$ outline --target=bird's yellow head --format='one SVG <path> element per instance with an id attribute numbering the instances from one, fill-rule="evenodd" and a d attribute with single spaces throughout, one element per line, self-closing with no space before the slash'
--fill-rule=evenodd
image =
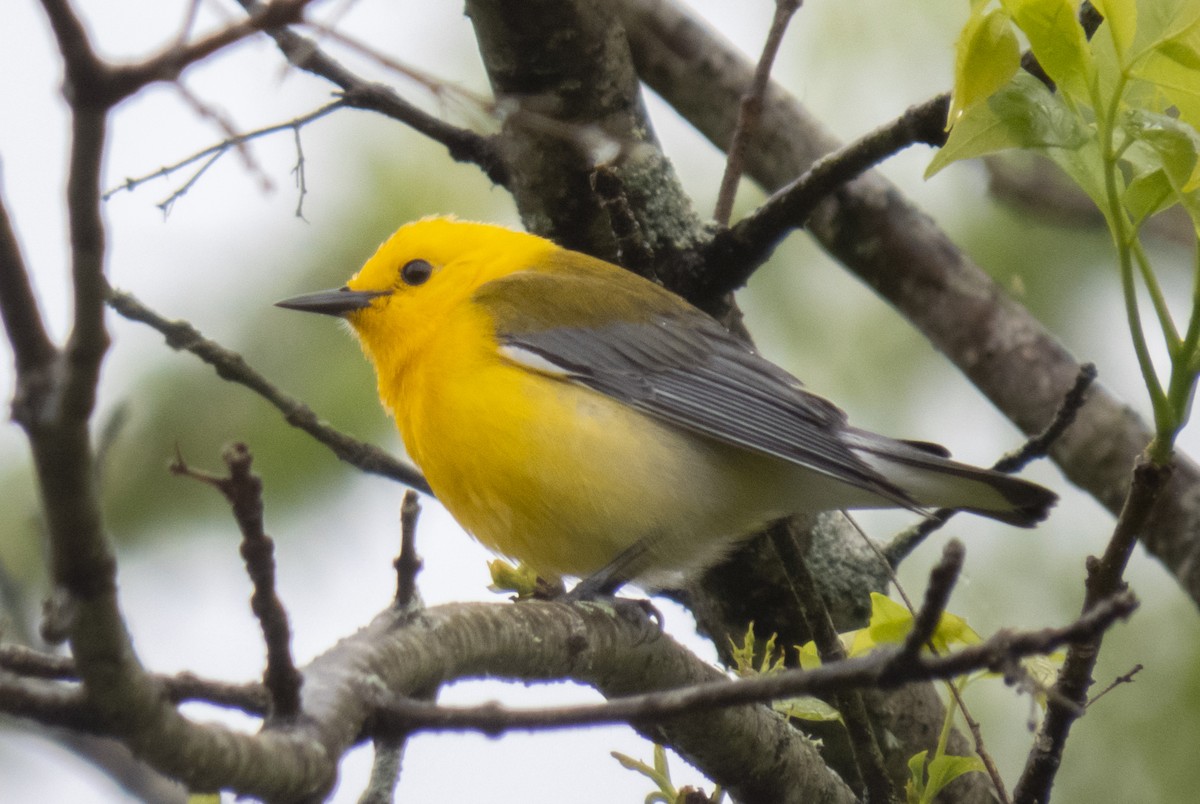
<path id="1" fill-rule="evenodd" d="M 460 221 L 447 217 L 431 217 L 401 226 L 341 289 L 313 293 L 279 302 L 280 307 L 341 317 L 349 323 L 378 372 L 382 391 L 388 377 L 399 378 L 414 355 L 442 330 L 444 323 L 463 309 L 479 286 L 518 271 L 540 270 L 552 262 L 546 258 L 560 249 L 551 242 L 537 236 L 487 224 Z"/>

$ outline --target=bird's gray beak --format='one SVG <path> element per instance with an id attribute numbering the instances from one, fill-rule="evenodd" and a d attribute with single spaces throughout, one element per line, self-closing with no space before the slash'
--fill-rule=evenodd
<path id="1" fill-rule="evenodd" d="M 338 289 L 314 292 L 276 302 L 275 306 L 288 309 L 343 317 L 348 313 L 368 307 L 373 299 L 383 296 L 389 295 L 389 291 L 354 291 L 344 286 Z"/>

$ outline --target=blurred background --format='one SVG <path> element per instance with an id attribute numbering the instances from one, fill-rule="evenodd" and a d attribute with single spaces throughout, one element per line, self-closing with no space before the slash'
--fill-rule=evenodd
<path id="1" fill-rule="evenodd" d="M 105 367 L 97 418 L 108 526 L 119 547 L 121 595 L 136 646 L 149 668 L 240 681 L 260 677 L 263 651 L 227 505 L 212 490 L 166 473 L 176 448 L 193 467 L 218 469 L 223 444 L 247 441 L 265 485 L 268 530 L 276 540 L 280 593 L 292 616 L 296 660 L 305 662 L 373 617 L 392 597 L 401 487 L 351 470 L 242 387 L 224 383 L 193 356 L 171 352 L 155 332 L 112 315 L 114 345 Z M 402 125 L 372 114 L 342 110 L 303 129 L 304 215 L 298 218 L 297 145 L 289 130 L 219 159 L 165 214 L 157 205 L 187 183 L 195 167 L 117 194 L 107 203 L 110 280 L 166 317 L 187 319 L 342 429 L 399 453 L 399 440 L 374 397 L 374 377 L 342 326 L 272 308 L 271 302 L 297 292 L 339 286 L 398 224 L 433 212 L 516 225 L 508 194 Z M 793 236 L 738 297 L 761 350 L 847 410 L 856 424 L 897 436 L 938 441 L 966 461 L 988 465 L 1022 437 L 903 320 L 798 235 Z M 1192 754 L 1200 741 L 1200 617 L 1166 571 L 1139 549 L 1127 575 L 1144 606 L 1108 637 L 1096 675 L 1099 689 L 1140 662 L 1146 669 L 1094 707 L 1075 728 L 1054 793 L 1058 802 L 1181 800 L 1200 780 Z M 927 183 L 920 178 L 931 152 L 914 147 L 882 168 L 973 257 L 1033 310 L 1079 358 L 1097 362 L 1102 380 L 1145 416 L 1149 413 L 1125 328 L 1116 272 L 1103 230 L 997 201 L 982 164 L 954 165 Z M 954 40 L 968 10 L 961 0 L 892 3 L 847 0 L 805 4 L 788 32 L 775 76 L 842 138 L 854 138 L 951 85 Z M 0 180 L 48 321 L 62 338 L 70 307 L 63 193 L 67 122 L 57 51 L 36 3 L 7 4 L 0 44 Z M 1063 623 L 1079 612 L 1085 555 L 1103 548 L 1112 517 L 1044 464 L 1028 473 L 1064 496 L 1048 523 L 1032 533 L 959 517 L 905 565 L 902 577 L 916 594 L 946 537 L 960 536 L 968 547 L 967 569 L 950 607 L 980 632 Z M 272 42 L 260 36 L 187 71 L 182 86 L 157 86 L 119 107 L 112 120 L 105 186 L 155 172 L 227 137 L 223 122 L 242 132 L 291 120 L 330 101 L 331 85 L 285 67 Z M 410 800 L 639 802 L 652 787 L 607 756 L 613 749 L 650 762 L 651 746 L 626 728 L 604 728 L 531 736 L 421 735 L 410 741 L 400 790 Z M 488 94 L 470 26 L 457 3 L 316 2 L 313 14 L 396 59 L 473 93 Z M 37 501 L 26 444 L 17 426 L 0 425 L 0 547 L 7 634 L 34 627 L 45 585 Z M 111 781 L 52 740 L 12 721 L 0 723 L 0 795 L 6 801 L 120 802 L 126 798 Z M 427 603 L 492 599 L 484 552 L 427 500 L 417 541 L 426 566 L 419 580 Z M 102 56 L 124 61 L 154 52 L 178 33 L 188 2 L 76 0 Z M 967 697 L 1007 781 L 1015 782 L 1028 748 L 1035 706 L 997 680 L 974 683 Z M 656 128 L 702 216 L 712 212 L 722 156 L 654 96 L 647 95 Z M 768 0 L 698 0 L 689 5 L 755 59 L 774 7 Z M 462 125 L 493 126 L 482 111 L 450 94 L 439 97 L 330 41 L 328 49 L 364 76 L 388 81 L 415 102 Z M 472 681 L 446 690 L 446 703 L 487 699 L 532 706 L 599 699 L 593 691 L 565 684 L 524 687 Z M 1189 252 L 1166 237 L 1148 244 L 1181 317 L 1190 295 Z M 347 758 L 336 801 L 356 801 L 370 765 L 369 748 Z M 711 658 L 684 611 L 663 603 L 669 632 Z M 858 518 L 876 538 L 886 538 L 909 520 L 900 513 L 878 513 Z M 234 3 L 200 3 L 200 30 L 239 17 Z M 13 395 L 11 351 L 0 349 L 0 399 Z M 699 774 L 675 757 L 675 781 L 705 784 Z M 743 214 L 763 197 L 745 182 L 738 199 Z M 1185 452 L 1200 453 L 1195 426 L 1180 441 Z M 225 713 L 197 708 L 196 717 L 229 719 Z"/>

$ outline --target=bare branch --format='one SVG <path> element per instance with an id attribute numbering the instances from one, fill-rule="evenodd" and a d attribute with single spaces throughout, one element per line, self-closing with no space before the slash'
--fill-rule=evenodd
<path id="1" fill-rule="evenodd" d="M 274 543 L 265 532 L 263 522 L 262 480 L 251 471 L 252 456 L 244 444 L 238 443 L 225 448 L 222 457 L 230 473 L 224 477 L 213 475 L 189 468 L 179 454 L 170 466 L 172 473 L 195 479 L 217 488 L 228 500 L 243 538 L 240 551 L 253 586 L 251 607 L 261 626 L 266 647 L 266 667 L 262 681 L 271 699 L 270 721 L 294 719 L 299 712 L 299 694 L 302 680 L 293 662 L 290 647 L 291 633 L 287 614 L 276 592 L 274 553 Z"/>
<path id="2" fill-rule="evenodd" d="M 774 15 L 755 70 L 752 84 L 740 101 L 737 122 L 727 150 L 727 158 L 724 172 L 720 185 L 713 218 L 720 227 L 728 225 L 743 167 L 744 152 L 761 115 L 762 101 L 783 36 L 792 17 L 802 4 L 802 0 L 776 0 Z"/>
<path id="3" fill-rule="evenodd" d="M 901 655 L 916 655 L 930 643 L 945 611 L 952 591 L 961 571 L 965 556 L 965 548 L 956 538 L 946 542 L 940 562 L 931 570 L 922 605 L 919 611 L 915 613 L 912 628 L 905 640 L 901 649 Z"/>
<path id="4" fill-rule="evenodd" d="M 992 467 L 996 472 L 1013 473 L 1019 471 L 1035 459 L 1046 456 L 1075 420 L 1087 399 L 1088 392 L 1096 378 L 1097 374 L 1094 364 L 1086 363 L 1081 366 L 1074 385 L 1066 392 L 1053 418 L 1042 431 L 1029 438 L 1022 447 L 1001 457 Z M 882 551 L 891 567 L 896 567 L 930 535 L 942 527 L 957 513 L 957 509 L 938 509 L 923 520 L 895 537 Z"/>
<path id="5" fill-rule="evenodd" d="M 449 124 L 425 112 L 404 100 L 391 88 L 361 78 L 321 50 L 315 42 L 285 27 L 278 27 L 266 32 L 276 41 L 280 50 L 292 65 L 330 81 L 343 91 L 342 99 L 348 107 L 375 111 L 405 124 L 422 134 L 444 145 L 453 159 L 478 165 L 495 184 L 507 186 L 509 179 L 505 165 L 492 139 Z M 257 0 L 237 0 L 250 14 L 256 14 L 263 4 Z"/>
<path id="6" fill-rule="evenodd" d="M 179 197 L 183 196 L 207 169 L 229 150 L 252 140 L 283 131 L 293 130 L 298 133 L 301 128 L 347 105 L 342 99 L 323 106 L 307 114 L 288 121 L 234 136 L 182 159 L 170 165 L 165 166 L 150 174 L 134 178 L 127 178 L 122 184 L 103 193 L 102 200 L 107 201 L 121 191 L 131 192 L 150 180 L 168 177 L 177 170 L 202 160 L 206 160 L 182 187 L 158 204 L 166 213 Z"/>
<path id="7" fill-rule="evenodd" d="M 815 208 L 841 186 L 902 149 L 944 134 L 942 127 L 949 101 L 949 95 L 942 95 L 929 102 L 909 109 L 901 117 L 818 159 L 800 176 L 774 193 L 768 200 L 730 229 L 720 232 L 705 246 L 702 260 L 709 268 L 704 275 L 704 283 L 694 291 L 702 298 L 716 299 L 743 286 L 755 270 L 765 262 L 778 244 L 792 230 L 803 227 Z"/>
<path id="8" fill-rule="evenodd" d="M 1055 695 L 1048 698 L 1046 713 L 1020 778 L 1014 790 L 1014 801 L 1020 804 L 1048 801 L 1069 732 L 1074 722 L 1083 712 L 1103 636 L 1101 631 L 1070 647 L 1053 690 Z M 1115 595 L 1125 591 L 1123 573 L 1137 540 L 1148 525 L 1153 508 L 1166 489 L 1172 470 L 1170 466 L 1158 466 L 1144 456 L 1136 465 L 1128 499 L 1102 558 L 1088 557 L 1084 616 Z"/>
<path id="9" fill-rule="evenodd" d="M 44 326 L 25 262 L 2 195 L 0 193 L 0 315 L 13 350 L 19 379 L 26 379 L 29 372 L 48 366 L 55 358 L 57 351 Z"/>
<path id="10" fill-rule="evenodd" d="M 274 0 L 263 4 L 246 19 L 229 25 L 193 42 L 180 45 L 174 42 L 154 56 L 135 64 L 116 66 L 105 64 L 96 56 L 82 24 L 66 0 L 42 0 L 42 4 L 51 22 L 67 71 L 67 95 L 74 108 L 108 109 L 151 83 L 176 80 L 188 67 L 222 49 L 264 30 L 299 21 L 310 0 Z"/>
<path id="11" fill-rule="evenodd" d="M 401 551 L 393 563 L 397 576 L 397 584 L 395 602 L 398 608 L 411 608 L 417 601 L 416 578 L 422 567 L 422 561 L 416 550 L 416 533 L 417 523 L 421 510 L 416 493 L 410 490 L 405 493 L 401 507 Z"/>
<path id="12" fill-rule="evenodd" d="M 375 446 L 353 438 L 320 421 L 310 408 L 282 391 L 249 366 L 241 356 L 204 337 L 187 321 L 165 319 L 143 305 L 128 292 L 113 290 L 108 304 L 125 318 L 147 324 L 163 335 L 171 348 L 191 352 L 214 368 L 222 378 L 245 386 L 265 399 L 281 412 L 289 424 L 302 430 L 332 450 L 338 458 L 366 472 L 387 477 L 424 493 L 432 495 L 427 483 L 416 469 L 399 461 Z"/>

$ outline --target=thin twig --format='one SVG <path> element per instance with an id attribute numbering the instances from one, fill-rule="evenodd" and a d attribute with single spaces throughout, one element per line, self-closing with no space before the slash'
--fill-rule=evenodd
<path id="1" fill-rule="evenodd" d="M 261 716 L 267 712 L 269 703 L 265 688 L 261 683 L 240 684 L 202 679 L 187 671 L 176 675 L 152 674 L 153 682 L 161 688 L 172 702 L 199 701 L 215 705 L 239 709 L 249 714 Z M 74 659 L 63 655 L 46 653 L 23 645 L 3 644 L 0 648 L 0 669 L 22 678 L 74 682 L 80 680 Z"/>
<path id="2" fill-rule="evenodd" d="M 1080 367 L 1074 383 L 1064 396 L 1049 424 L 1039 433 L 1029 438 L 1022 447 L 1002 457 L 992 466 L 993 470 L 1009 474 L 1017 472 L 1035 459 L 1043 457 L 1074 421 L 1087 399 L 1087 392 L 1098 374 L 1094 364 L 1086 363 Z M 882 549 L 889 566 L 896 567 L 929 536 L 942 527 L 957 513 L 957 509 L 945 508 L 936 510 L 920 522 L 899 534 Z"/>
<path id="3" fill-rule="evenodd" d="M 946 686 L 971 734 L 975 753 L 983 763 L 1000 804 L 1010 804 L 1011 800 L 1002 776 L 993 756 L 987 750 L 979 721 L 972 716 L 967 706 L 959 686 L 952 681 L 947 681 Z"/>
<path id="4" fill-rule="evenodd" d="M 228 476 L 222 477 L 191 469 L 178 454 L 171 466 L 172 473 L 195 479 L 217 488 L 230 503 L 235 519 L 243 537 L 240 550 L 254 590 L 251 599 L 251 608 L 260 623 L 266 647 L 266 666 L 263 679 L 271 700 L 271 719 L 291 720 L 299 713 L 302 678 L 293 661 L 290 646 L 291 634 L 287 613 L 276 591 L 273 540 L 264 532 L 263 521 L 262 480 L 251 471 L 252 457 L 245 444 L 237 443 L 225 448 L 222 457 L 229 471 Z"/>
<path id="5" fill-rule="evenodd" d="M 401 507 L 401 550 L 393 564 L 397 574 L 397 584 L 395 598 L 395 604 L 400 608 L 407 608 L 413 605 L 417 598 L 416 578 L 422 567 L 423 563 L 416 550 L 416 535 L 417 523 L 421 510 L 417 495 L 413 490 L 407 490 L 404 495 Z"/>
<path id="6" fill-rule="evenodd" d="M 961 572 L 965 556 L 965 549 L 962 543 L 956 539 L 950 539 L 944 547 L 941 559 L 930 572 L 922 607 L 914 614 L 912 627 L 902 646 L 902 653 L 915 654 L 925 648 L 931 641 L 946 609 L 951 594 Z"/>
<path id="7" fill-rule="evenodd" d="M 763 98 L 769 82 L 771 71 L 785 32 L 792 17 L 802 4 L 802 0 L 776 0 L 774 15 L 756 67 L 751 86 L 741 99 L 737 122 L 727 150 L 727 158 L 713 215 L 714 222 L 723 227 L 728 225 L 736 195 L 738 185 L 742 175 L 745 151 L 757 127 L 761 115 Z"/>
<path id="8" fill-rule="evenodd" d="M 1059 407 L 1051 421 L 1043 431 L 1029 439 L 1023 447 L 1003 457 L 992 466 L 993 470 L 1009 474 L 1019 471 L 1034 460 L 1046 456 L 1053 445 L 1074 421 L 1087 399 L 1087 392 L 1098 376 L 1097 367 L 1092 362 L 1081 365 L 1074 383 L 1065 395 Z"/>
<path id="9" fill-rule="evenodd" d="M 403 123 L 429 138 L 444 145 L 454 160 L 477 164 L 495 185 L 507 186 L 509 180 L 508 169 L 493 139 L 445 122 L 408 103 L 389 87 L 361 78 L 324 52 L 316 43 L 286 27 L 276 27 L 266 31 L 275 41 L 289 63 L 300 69 L 328 80 L 340 88 L 347 106 L 377 112 Z M 257 0 L 237 0 L 251 15 L 257 14 L 263 4 Z"/>
<path id="10" fill-rule="evenodd" d="M 946 609 L 950 595 L 961 571 L 965 557 L 965 547 L 956 539 L 950 539 L 944 547 L 942 558 L 930 573 L 922 608 L 914 614 L 913 627 L 905 641 L 903 649 L 910 652 L 918 651 L 927 645 L 937 654 L 937 649 L 931 641 Z M 973 738 L 975 753 L 983 763 L 1001 804 L 1009 804 L 1010 799 L 1001 774 L 993 758 L 986 748 L 979 723 L 972 717 L 959 688 L 953 681 L 948 681 L 946 685 L 952 698 L 962 715 Z"/>
<path id="11" fill-rule="evenodd" d="M 946 686 L 955 703 L 958 707 L 972 736 L 975 752 L 984 764 L 1001 804 L 1009 804 L 1010 800 L 1001 775 L 993 757 L 987 749 L 979 722 L 973 717 L 957 685 L 949 681 Z M 902 584 L 894 567 L 888 562 L 883 549 L 870 539 L 854 519 L 846 513 L 846 517 L 866 543 L 876 554 L 885 567 L 891 581 L 909 612 L 917 619 L 918 613 Z M 958 545 L 954 549 L 963 550 L 961 543 L 956 540 L 951 540 L 945 549 L 950 549 L 951 544 Z M 931 593 L 927 590 L 924 608 L 929 608 Z M 947 562 L 946 550 L 944 550 L 942 564 Z M 940 604 L 944 610 L 948 598 Z M 931 644 L 929 649 L 936 654 L 936 650 Z M 936 585 L 944 585 L 946 581 L 941 580 Z M 961 567 L 962 555 L 957 560 Z M 950 589 L 946 587 L 945 595 L 949 594 Z M 936 584 L 931 577 L 931 587 Z M 954 558 L 948 560 L 954 562 Z"/>
<path id="12" fill-rule="evenodd" d="M 233 121 L 224 111 L 207 103 L 188 88 L 180 78 L 173 83 L 174 88 L 199 117 L 212 122 L 223 134 L 226 142 L 235 148 L 246 170 L 258 177 L 262 191 L 267 192 L 273 189 L 273 184 L 267 173 L 257 162 L 252 152 L 246 145 L 246 140 L 242 138 Z"/>
<path id="13" fill-rule="evenodd" d="M 191 35 L 198 16 L 201 0 L 189 0 L 180 29 L 174 40 L 174 47 L 177 49 L 186 45 L 188 39 Z"/>
<path id="14" fill-rule="evenodd" d="M 302 144 L 300 127 L 297 126 L 293 128 L 297 159 L 292 171 L 298 192 L 297 204 L 294 216 L 304 221 L 303 204 L 308 191 L 306 183 L 305 160 Z"/>
<path id="15" fill-rule="evenodd" d="M 1105 689 L 1093 696 L 1087 701 L 1086 708 L 1089 708 L 1101 698 L 1116 688 L 1124 684 L 1132 684 L 1135 676 L 1144 669 L 1144 665 L 1138 662 L 1130 671 L 1114 679 Z"/>
<path id="16" fill-rule="evenodd" d="M 159 203 L 160 208 L 169 205 L 193 185 L 198 177 L 230 149 L 255 139 L 288 130 L 297 131 L 304 126 L 348 105 L 344 100 L 340 99 L 323 106 L 307 114 L 286 122 L 272 125 L 242 134 L 237 134 L 174 163 L 160 168 L 155 172 L 138 177 L 126 179 L 122 184 L 103 193 L 102 199 L 106 201 L 122 191 L 131 192 L 143 184 L 154 179 L 169 177 L 175 171 L 201 160 L 207 160 L 188 181 L 184 188 L 176 192 L 169 198 Z"/>
<path id="17" fill-rule="evenodd" d="M 1071 646 L 1053 689 L 1057 696 L 1048 698 L 1046 712 L 1021 776 L 1014 791 L 1014 801 L 1021 804 L 1047 801 L 1061 762 L 1063 749 L 1073 723 L 1082 714 L 1102 640 L 1102 634 L 1098 633 Z M 1089 557 L 1083 611 L 1085 616 L 1104 600 L 1125 589 L 1123 574 L 1130 555 L 1171 475 L 1171 467 L 1153 464 L 1144 454 L 1135 467 L 1129 494 L 1112 536 L 1101 558 Z"/>
<path id="18" fill-rule="evenodd" d="M 803 174 L 777 191 L 753 212 L 728 229 L 721 231 L 702 247 L 701 261 L 706 267 L 700 278 L 700 286 L 689 297 L 703 300 L 716 299 L 743 286 L 757 268 L 767 260 L 780 241 L 793 229 L 801 228 L 818 205 L 837 189 L 893 154 L 918 142 L 928 141 L 931 131 L 940 131 L 950 96 L 945 95 L 911 108 L 898 118 L 820 158 Z"/>
<path id="19" fill-rule="evenodd" d="M 286 394 L 249 366 L 239 354 L 203 337 L 199 331 L 188 322 L 180 320 L 167 320 L 143 305 L 130 293 L 112 290 L 108 304 L 123 317 L 149 325 L 163 335 L 171 348 L 190 352 L 212 366 L 222 378 L 245 386 L 265 399 L 281 412 L 289 424 L 302 430 L 332 450 L 337 457 L 363 471 L 392 479 L 423 493 L 433 495 L 426 481 L 416 469 L 399 461 L 375 446 L 355 439 L 320 421 L 310 408 L 298 400 Z"/>

